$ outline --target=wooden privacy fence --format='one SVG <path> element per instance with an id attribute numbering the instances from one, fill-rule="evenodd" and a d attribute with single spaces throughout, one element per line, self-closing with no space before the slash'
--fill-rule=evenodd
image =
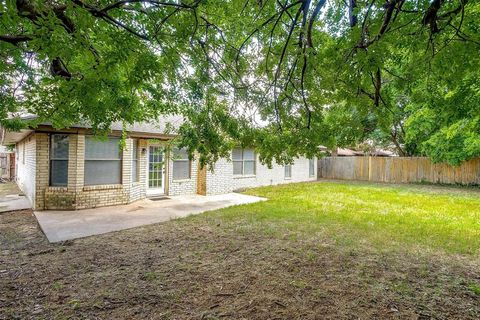
<path id="1" fill-rule="evenodd" d="M 318 160 L 318 177 L 321 178 L 351 180 L 357 180 L 381 182 L 396 183 L 403 183 L 424 182 L 448 184 L 480 185 L 480 158 L 470 160 L 457 167 L 454 167 L 447 164 L 433 164 L 428 158 L 420 157 L 361 157 L 326 157 Z"/>

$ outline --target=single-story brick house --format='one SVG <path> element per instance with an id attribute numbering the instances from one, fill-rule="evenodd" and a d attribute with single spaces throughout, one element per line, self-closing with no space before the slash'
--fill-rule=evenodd
<path id="1" fill-rule="evenodd" d="M 62 130 L 57 130 L 47 123 L 41 124 L 36 127 L 15 132 L 2 130 L 1 145 L 15 145 L 16 155 L 16 182 L 31 202 L 34 210 L 59 209 L 81 209 L 112 205 L 127 204 L 150 196 L 199 194 L 204 195 L 227 193 L 242 188 L 284 183 L 316 180 L 317 167 L 316 159 L 297 158 L 293 165 L 283 166 L 275 165 L 270 169 L 260 163 L 254 149 L 233 149 L 230 158 L 219 160 L 214 166 L 213 171 L 200 167 L 197 160 L 189 160 L 186 151 L 164 147 L 176 136 L 164 133 L 167 121 L 152 124 L 138 124 L 127 128 L 126 143 L 124 149 L 119 144 L 122 133 L 122 125 L 113 123 L 108 139 L 96 139 L 88 126 L 75 126 Z"/>

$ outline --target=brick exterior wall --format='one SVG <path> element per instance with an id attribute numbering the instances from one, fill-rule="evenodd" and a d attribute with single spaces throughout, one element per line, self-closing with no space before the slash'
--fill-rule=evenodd
<path id="1" fill-rule="evenodd" d="M 233 163 L 228 159 L 221 159 L 215 164 L 213 172 L 207 170 L 207 194 L 220 194 L 230 192 L 241 189 L 262 186 L 273 185 L 296 182 L 312 181 L 316 181 L 317 165 L 317 161 L 314 161 L 315 173 L 312 177 L 309 173 L 309 160 L 303 157 L 297 158 L 292 166 L 291 174 L 291 178 L 285 178 L 285 171 L 284 166 L 274 164 L 270 170 L 267 166 L 261 164 L 256 155 L 256 174 L 249 176 L 237 176 L 233 175 Z"/>
<path id="2" fill-rule="evenodd" d="M 233 177 L 233 165 L 231 161 L 224 158 L 220 158 L 214 165 L 212 170 L 208 166 L 206 176 L 207 181 L 206 185 L 206 193 L 207 195 L 227 193 L 231 192 L 235 189 Z"/>
<path id="3" fill-rule="evenodd" d="M 85 146 L 85 134 L 69 134 L 68 182 L 66 187 L 49 186 L 50 164 L 49 158 L 50 142 L 49 134 L 36 132 L 17 144 L 18 184 L 32 202 L 35 210 L 51 209 L 56 210 L 71 210 L 125 204 L 145 198 L 147 189 L 147 170 L 148 162 L 146 150 L 149 144 L 149 139 L 138 139 L 138 165 L 139 169 L 137 182 L 132 182 L 132 156 L 133 140 L 127 137 L 125 148 L 122 152 L 122 184 L 84 186 Z M 256 174 L 252 176 L 233 176 L 233 165 L 230 159 L 220 159 L 214 166 L 213 171 L 208 168 L 205 175 L 207 195 L 227 193 L 239 189 L 284 183 L 316 180 L 317 162 L 315 161 L 315 172 L 314 176 L 309 176 L 309 160 L 305 158 L 298 158 L 292 166 L 292 178 L 285 178 L 283 166 L 275 165 L 270 169 L 260 163 L 257 155 L 256 160 Z M 197 194 L 198 161 L 191 160 L 191 174 L 189 179 L 179 180 L 173 180 L 173 160 L 167 152 L 166 170 L 165 193 L 170 196 Z M 25 148 L 25 160 L 23 156 L 23 148 Z"/>
<path id="4" fill-rule="evenodd" d="M 145 139 L 139 139 L 137 147 L 138 147 L 138 162 L 139 172 L 138 181 L 131 183 L 129 195 L 130 197 L 129 201 L 131 202 L 136 201 L 142 199 L 146 197 L 146 188 L 147 180 L 146 182 L 147 177 L 146 173 L 147 167 L 147 160 L 146 153 L 142 154 L 142 150 L 146 150 L 148 146 L 148 141 Z M 130 140 L 130 151 L 133 145 L 132 140 Z"/>
<path id="5" fill-rule="evenodd" d="M 35 187 L 36 155 L 36 138 L 33 134 L 16 144 L 16 164 L 17 166 L 16 181 L 19 187 L 30 201 L 32 203 L 32 207 L 35 203 Z"/>
<path id="6" fill-rule="evenodd" d="M 179 195 L 187 195 L 196 194 L 197 190 L 197 171 L 198 167 L 195 160 L 190 161 L 190 179 L 174 180 L 173 177 L 173 161 L 172 152 L 169 152 L 167 156 L 168 157 L 167 166 L 168 184 L 167 193 L 172 196 Z"/>
<path id="7" fill-rule="evenodd" d="M 37 143 L 36 144 L 36 199 L 34 209 L 40 209 L 45 207 L 46 200 L 45 197 L 45 190 L 49 185 L 49 138 L 48 134 L 44 133 L 35 133 Z"/>
<path id="8" fill-rule="evenodd" d="M 28 170 L 19 167 L 19 172 L 32 172 L 35 177 L 35 199 L 32 203 L 35 210 L 51 209 L 56 210 L 70 210 L 92 208 L 103 206 L 126 204 L 144 198 L 146 193 L 146 169 L 147 161 L 145 153 L 140 150 L 147 147 L 147 140 L 139 139 L 138 149 L 139 182 L 132 182 L 132 155 L 133 140 L 127 137 L 125 148 L 122 152 L 122 184 L 84 186 L 85 144 L 85 134 L 69 134 L 68 183 L 66 187 L 49 186 L 49 172 L 50 168 L 49 161 L 49 135 L 45 133 L 34 133 L 36 144 L 33 148 L 34 153 L 27 158 L 35 165 Z"/>

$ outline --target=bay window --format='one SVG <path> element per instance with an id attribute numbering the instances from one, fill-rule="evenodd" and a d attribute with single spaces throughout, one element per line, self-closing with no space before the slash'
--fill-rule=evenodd
<path id="1" fill-rule="evenodd" d="M 106 140 L 100 140 L 96 139 L 92 136 L 87 136 L 85 139 L 85 175 L 84 179 L 85 185 L 96 185 L 117 184 L 121 184 L 121 178 L 122 162 L 120 146 L 120 139 L 110 137 Z"/>
<path id="2" fill-rule="evenodd" d="M 139 173 L 138 154 L 138 139 L 133 139 L 132 144 L 132 178 L 131 176 L 132 183 L 138 182 L 139 180 Z"/>
<path id="3" fill-rule="evenodd" d="M 68 170 L 69 148 L 69 136 L 66 134 L 52 134 L 50 137 L 50 186 L 67 186 L 68 180 Z M 23 147 L 25 151 L 25 143 Z"/>

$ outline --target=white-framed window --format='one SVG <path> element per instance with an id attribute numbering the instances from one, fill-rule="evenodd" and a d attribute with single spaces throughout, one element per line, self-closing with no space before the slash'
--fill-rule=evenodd
<path id="1" fill-rule="evenodd" d="M 292 174 L 292 167 L 289 163 L 288 165 L 285 165 L 284 169 L 284 173 L 285 179 L 290 179 Z"/>
<path id="2" fill-rule="evenodd" d="M 50 186 L 67 186 L 68 182 L 68 170 L 69 148 L 69 135 L 65 134 L 51 134 L 50 137 Z"/>
<path id="3" fill-rule="evenodd" d="M 131 179 L 132 183 L 138 182 L 139 180 L 139 169 L 138 150 L 138 139 L 133 139 L 132 142 L 132 174 Z"/>
<path id="4" fill-rule="evenodd" d="M 186 150 L 182 149 L 173 149 L 173 155 L 172 159 L 173 161 L 172 176 L 173 180 L 183 180 L 191 178 L 191 162 L 189 158 Z"/>
<path id="5" fill-rule="evenodd" d="M 232 150 L 233 174 L 236 175 L 256 175 L 256 163 L 255 159 L 256 159 L 254 150 L 250 149 L 245 149 L 237 148 Z"/>
<path id="6" fill-rule="evenodd" d="M 87 136 L 85 139 L 85 164 L 84 181 L 86 186 L 93 185 L 121 184 L 122 160 L 120 146 L 120 138 L 109 137 L 107 140 L 101 140 L 97 139 L 92 136 Z"/>
<path id="7" fill-rule="evenodd" d="M 314 177 L 315 175 L 315 158 L 311 158 L 313 159 L 309 159 L 309 175 L 310 177 Z"/>

